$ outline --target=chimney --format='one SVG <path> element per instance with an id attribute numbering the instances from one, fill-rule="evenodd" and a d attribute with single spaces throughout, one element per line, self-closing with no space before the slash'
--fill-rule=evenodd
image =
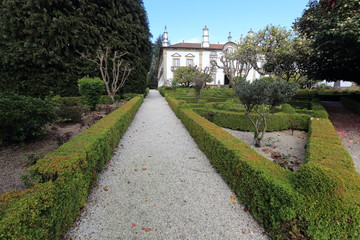
<path id="1" fill-rule="evenodd" d="M 202 47 L 204 48 L 208 48 L 210 47 L 209 40 L 209 30 L 205 25 L 205 28 L 203 30 L 203 34 L 202 38 L 203 36 Z"/>
<path id="2" fill-rule="evenodd" d="M 165 31 L 164 29 L 163 37 L 162 46 L 164 47 L 168 47 L 168 34 L 166 26 L 165 27 Z"/>

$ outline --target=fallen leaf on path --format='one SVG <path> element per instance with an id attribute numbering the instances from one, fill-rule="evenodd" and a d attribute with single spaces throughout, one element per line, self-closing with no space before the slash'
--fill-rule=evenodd
<path id="1" fill-rule="evenodd" d="M 134 227 L 137 225 L 135 224 L 130 224 Z"/>
<path id="2" fill-rule="evenodd" d="M 247 232 L 244 230 L 242 230 L 242 234 L 245 234 Z"/>
<path id="3" fill-rule="evenodd" d="M 235 196 L 230 196 L 230 199 L 233 204 L 235 203 Z"/>
<path id="4" fill-rule="evenodd" d="M 269 153 L 270 151 L 270 149 L 266 148 L 265 148 L 261 150 L 265 153 Z"/>
<path id="5" fill-rule="evenodd" d="M 142 171 L 146 171 L 148 169 L 146 168 L 142 168 Z"/>
<path id="6" fill-rule="evenodd" d="M 152 205 L 155 206 L 159 206 L 156 204 Z"/>
<path id="7" fill-rule="evenodd" d="M 142 228 L 143 231 L 148 232 L 152 230 L 151 228 Z"/>
<path id="8" fill-rule="evenodd" d="M 249 210 L 245 207 L 243 210 L 244 212 L 248 212 Z"/>
<path id="9" fill-rule="evenodd" d="M 108 186 L 105 186 L 103 189 L 104 191 L 108 191 L 109 190 Z"/>
<path id="10" fill-rule="evenodd" d="M 139 171 L 136 169 L 134 169 L 134 171 Z"/>

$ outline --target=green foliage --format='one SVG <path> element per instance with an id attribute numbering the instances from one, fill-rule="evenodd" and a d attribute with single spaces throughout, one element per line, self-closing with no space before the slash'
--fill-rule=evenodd
<path id="1" fill-rule="evenodd" d="M 285 113 L 292 114 L 296 113 L 295 112 L 295 109 L 289 104 L 283 104 L 281 108 L 281 111 Z"/>
<path id="2" fill-rule="evenodd" d="M 85 100 L 86 105 L 92 110 L 95 110 L 100 98 L 101 94 L 103 93 L 105 89 L 104 82 L 99 78 L 88 78 L 84 77 L 84 78 L 78 80 L 79 86 L 79 91 Z"/>
<path id="3" fill-rule="evenodd" d="M 170 106 L 181 120 L 201 149 L 206 154 L 213 165 L 237 195 L 240 201 L 246 206 L 257 221 L 266 228 L 270 236 L 275 239 L 291 239 L 295 236 L 301 239 L 357 239 L 360 235 L 359 225 L 360 221 L 360 202 L 358 197 L 360 193 L 360 175 L 356 173 L 351 158 L 342 144 L 340 139 L 332 125 L 328 119 L 314 119 L 307 122 L 310 129 L 306 162 L 298 172 L 294 173 L 284 169 L 265 158 L 243 142 L 235 138 L 214 124 L 203 118 L 190 109 L 182 107 L 182 103 L 174 98 L 166 96 Z M 287 116 L 294 116 L 292 113 Z"/>
<path id="4" fill-rule="evenodd" d="M 57 95 L 66 96 L 78 96 L 77 80 L 85 75 L 99 77 L 99 71 L 94 63 L 88 62 L 81 58 L 79 53 L 89 53 L 95 60 L 96 50 L 109 45 L 115 50 L 129 53 L 125 60 L 137 70 L 130 74 L 131 81 L 126 82 L 124 92 L 133 92 L 144 93 L 146 84 L 146 78 L 149 68 L 151 53 L 151 42 L 147 16 L 142 0 L 124 1 L 109 0 L 105 1 L 56 1 L 52 0 L 46 1 L 34 1 L 21 0 L 17 1 L 1 1 L 0 16 L 0 63 L 0 89 L 5 89 L 25 95 L 37 96 L 43 97 L 49 95 L 50 91 Z"/>
<path id="5" fill-rule="evenodd" d="M 248 131 L 253 131 L 254 127 L 252 123 L 244 114 L 244 112 L 239 112 L 219 110 L 211 109 L 198 108 L 193 110 L 203 117 L 219 126 L 226 128 L 237 130 Z M 311 116 L 304 114 L 293 114 L 277 113 L 273 115 L 267 121 L 267 131 L 277 131 L 286 130 L 290 128 L 292 124 L 288 121 L 292 119 L 300 124 L 296 126 L 296 129 L 301 130 L 307 130 L 308 123 Z M 250 114 L 253 119 L 260 120 L 259 116 L 254 114 Z M 262 124 L 258 126 L 260 131 L 264 130 L 264 125 Z"/>
<path id="6" fill-rule="evenodd" d="M 47 155 L 30 168 L 31 175 L 37 182 L 32 188 L 19 192 L 10 192 L 0 195 L 0 239 L 58 239 L 67 232 L 69 227 L 74 223 L 86 201 L 90 190 L 97 178 L 97 174 L 103 169 L 105 162 L 109 160 L 120 139 L 127 129 L 141 104 L 143 100 L 143 96 L 138 96 L 111 113 L 71 140 L 53 152 Z"/>
<path id="7" fill-rule="evenodd" d="M 56 111 L 57 119 L 57 121 L 67 123 L 76 123 L 80 122 L 82 118 L 82 114 L 83 110 L 81 107 L 75 106 L 60 105 Z"/>
<path id="8" fill-rule="evenodd" d="M 274 79 L 271 77 L 264 77 L 262 78 L 261 78 L 258 80 L 270 82 L 274 82 Z"/>
<path id="9" fill-rule="evenodd" d="M 196 76 L 196 69 L 191 67 L 178 67 L 174 72 L 174 78 L 173 82 L 181 85 L 186 87 L 190 87 L 191 83 Z"/>
<path id="10" fill-rule="evenodd" d="M 56 117 L 55 113 L 55 109 L 52 103 L 40 99 L 12 94 L 0 94 L 0 143 L 21 142 L 28 138 L 42 134 L 42 129 L 45 125 L 54 121 Z"/>
<path id="11" fill-rule="evenodd" d="M 245 116 L 249 119 L 253 126 L 254 136 L 254 142 L 256 147 L 260 147 L 264 134 L 267 129 L 267 119 L 270 113 L 272 113 L 275 111 L 275 107 L 285 103 L 291 99 L 295 95 L 298 88 L 296 83 L 281 82 L 277 81 L 275 82 L 271 82 L 259 80 L 252 81 L 254 82 L 242 81 L 236 83 L 234 92 L 236 96 L 238 96 L 245 109 L 246 109 Z M 261 118 L 255 118 L 249 114 L 253 111 L 256 112 Z M 260 132 L 260 126 L 262 126 L 262 130 Z"/>
<path id="12" fill-rule="evenodd" d="M 330 81 L 345 80 L 360 83 L 360 53 L 360 6 L 358 0 L 311 0 L 308 5 L 303 14 L 295 23 L 295 27 L 300 33 L 302 38 L 309 39 L 312 51 L 310 55 L 310 63 L 308 66 L 308 74 L 315 79 L 325 79 Z"/>
<path id="13" fill-rule="evenodd" d="M 162 46 L 162 35 L 159 35 L 156 40 L 155 43 L 152 44 L 152 57 L 150 69 L 149 73 L 148 78 L 147 86 L 152 89 L 156 89 L 158 86 L 158 66 L 160 55 L 160 50 Z"/>

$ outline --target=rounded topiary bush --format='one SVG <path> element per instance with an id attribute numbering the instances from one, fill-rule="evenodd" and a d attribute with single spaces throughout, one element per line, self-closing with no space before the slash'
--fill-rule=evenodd
<path id="1" fill-rule="evenodd" d="M 84 97 L 86 105 L 92 110 L 96 109 L 97 104 L 99 104 L 101 94 L 103 93 L 105 89 L 104 86 L 104 82 L 99 78 L 89 78 L 85 77 L 83 78 L 78 80 L 80 94 Z"/>
<path id="2" fill-rule="evenodd" d="M 50 123 L 56 119 L 54 104 L 41 99 L 12 94 L 2 94 L 0 97 L 0 144 L 14 142 L 20 142 L 30 137 L 42 134 L 42 129 L 44 125 Z"/>
<path id="3" fill-rule="evenodd" d="M 294 114 L 296 112 L 294 108 L 289 104 L 283 104 L 281 110 L 283 113 Z"/>

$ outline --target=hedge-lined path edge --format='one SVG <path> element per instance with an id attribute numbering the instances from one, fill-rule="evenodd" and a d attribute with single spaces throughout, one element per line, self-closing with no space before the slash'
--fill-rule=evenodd
<path id="1" fill-rule="evenodd" d="M 79 219 L 66 235 L 65 239 L 197 239 L 268 239 L 265 232 L 250 215 L 247 209 L 236 201 L 235 195 L 213 168 L 180 121 L 171 110 L 166 101 L 156 90 L 151 90 L 119 144 L 112 158 L 108 163 L 106 170 L 102 172 L 96 185 L 93 189 Z"/>

